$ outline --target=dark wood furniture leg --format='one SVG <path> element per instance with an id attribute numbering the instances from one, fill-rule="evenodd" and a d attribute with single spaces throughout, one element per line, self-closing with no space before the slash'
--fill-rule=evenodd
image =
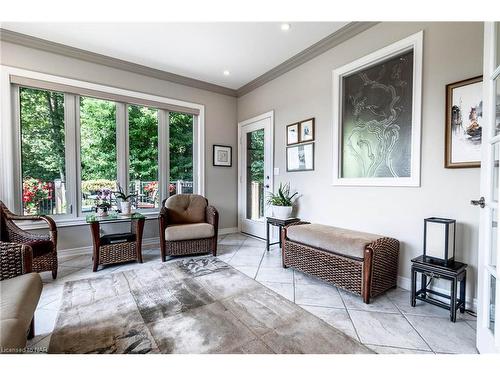
<path id="1" fill-rule="evenodd" d="M 279 247 L 281 250 L 282 246 L 282 234 L 283 226 L 279 225 L 278 225 L 279 235 Z"/>
<path id="2" fill-rule="evenodd" d="M 412 307 L 415 307 L 416 305 L 416 283 L 417 271 L 412 266 L 411 273 L 411 300 L 410 302 Z"/>
<path id="3" fill-rule="evenodd" d="M 270 247 L 270 224 L 266 219 L 266 250 L 269 251 Z"/>
<path id="4" fill-rule="evenodd" d="M 466 274 L 464 273 L 462 278 L 460 282 L 460 299 L 462 303 L 461 307 L 460 308 L 460 312 L 463 313 L 465 312 L 466 290 Z"/>
<path id="5" fill-rule="evenodd" d="M 423 293 L 423 296 L 426 297 L 427 297 L 427 276 L 423 271 L 421 274 L 421 288 L 420 288 Z"/>
<path id="6" fill-rule="evenodd" d="M 96 272 L 99 264 L 99 257 L 100 237 L 99 222 L 94 222 L 90 224 L 90 225 L 93 241 L 93 272 Z"/>
<path id="7" fill-rule="evenodd" d="M 363 301 L 366 305 L 370 303 L 370 295 L 372 279 L 373 254 L 373 249 L 367 247 L 364 253 L 363 272 L 362 295 Z"/>
<path id="8" fill-rule="evenodd" d="M 142 241 L 143 231 L 145 219 L 137 219 L 139 220 L 134 220 L 135 222 L 136 244 L 137 260 L 139 263 L 143 263 L 142 252 Z"/>
<path id="9" fill-rule="evenodd" d="M 451 285 L 451 289 L 450 310 L 450 318 L 452 322 L 456 322 L 457 299 L 457 279 L 455 276 L 452 280 Z"/>

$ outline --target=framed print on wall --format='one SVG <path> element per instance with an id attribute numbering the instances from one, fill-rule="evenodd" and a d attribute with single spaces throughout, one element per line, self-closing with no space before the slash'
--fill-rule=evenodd
<path id="1" fill-rule="evenodd" d="M 482 76 L 469 79 L 446 85 L 446 112 L 445 135 L 445 168 L 463 168 L 480 167 L 481 153 L 483 107 Z"/>
<path id="2" fill-rule="evenodd" d="M 287 165 L 287 172 L 304 171 L 309 171 L 314 170 L 314 143 L 309 143 L 307 144 L 300 144 L 295 146 L 287 147 L 286 161 Z"/>
<path id="3" fill-rule="evenodd" d="M 286 127 L 287 145 L 290 145 L 299 143 L 299 125 L 300 124 L 297 123 L 289 125 Z"/>
<path id="4" fill-rule="evenodd" d="M 213 166 L 230 167 L 232 166 L 232 147 L 230 146 L 218 145 L 213 145 Z"/>
<path id="5" fill-rule="evenodd" d="M 333 185 L 370 186 L 420 186 L 421 95 L 423 31 L 421 31 L 404 39 L 363 57 L 333 71 L 333 111 L 334 115 L 333 128 Z"/>
<path id="6" fill-rule="evenodd" d="M 300 122 L 299 124 L 300 142 L 305 142 L 314 141 L 314 131 L 315 119 L 311 118 Z"/>

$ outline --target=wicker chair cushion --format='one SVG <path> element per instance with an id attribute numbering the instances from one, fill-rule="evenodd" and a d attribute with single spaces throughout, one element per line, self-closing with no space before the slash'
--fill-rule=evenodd
<path id="1" fill-rule="evenodd" d="M 290 240 L 337 254 L 362 260 L 364 257 L 364 251 L 367 245 L 384 236 L 382 236 L 361 232 L 319 224 L 306 224 L 287 227 L 287 236 Z"/>
<path id="2" fill-rule="evenodd" d="M 38 257 L 49 253 L 53 251 L 53 243 L 49 240 L 40 240 L 36 241 L 32 241 L 24 244 L 31 246 L 33 253 L 33 257 Z"/>
<path id="3" fill-rule="evenodd" d="M 206 198 L 200 195 L 192 194 L 177 194 L 168 198 L 165 203 L 165 206 L 168 210 L 168 222 L 176 224 L 201 223 L 205 222 L 206 208 L 208 204 Z"/>
<path id="4" fill-rule="evenodd" d="M 173 241 L 192 240 L 197 239 L 210 238 L 214 236 L 214 229 L 213 225 L 206 223 L 196 223 L 192 224 L 188 224 L 176 225 L 168 226 L 165 230 L 165 241 Z"/>
<path id="5" fill-rule="evenodd" d="M 28 327 L 35 311 L 42 289 L 42 282 L 38 273 L 29 273 L 12 278 L 0 281 L 0 294 L 1 298 L 0 307 L 0 312 L 1 320 L 10 319 L 20 319 L 26 322 L 26 327 Z"/>

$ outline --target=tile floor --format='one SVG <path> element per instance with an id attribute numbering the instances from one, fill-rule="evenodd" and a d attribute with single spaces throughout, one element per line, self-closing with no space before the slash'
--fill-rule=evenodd
<path id="1" fill-rule="evenodd" d="M 282 268 L 280 249 L 276 245 L 267 253 L 263 241 L 240 234 L 229 234 L 219 238 L 218 257 L 240 271 L 256 280 L 317 316 L 329 324 L 366 345 L 377 353 L 385 354 L 400 353 L 408 354 L 457 353 L 477 353 L 475 346 L 475 318 L 467 314 L 459 314 L 456 323 L 450 323 L 447 310 L 417 301 L 417 307 L 412 308 L 409 303 L 409 292 L 400 288 L 392 290 L 374 300 L 368 305 L 364 304 L 360 298 L 297 271 Z M 41 298 L 35 314 L 36 336 L 28 343 L 31 348 L 43 348 L 48 346 L 61 301 L 63 285 L 67 281 L 92 277 L 133 268 L 147 267 L 156 262 L 161 262 L 158 248 L 143 251 L 144 264 L 131 263 L 106 267 L 95 273 L 92 272 L 90 254 L 61 258 L 58 279 L 52 280 L 49 272 L 42 274 L 44 286 Z"/>

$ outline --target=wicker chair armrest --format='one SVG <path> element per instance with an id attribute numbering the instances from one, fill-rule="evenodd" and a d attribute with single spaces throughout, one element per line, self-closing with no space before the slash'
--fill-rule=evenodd
<path id="1" fill-rule="evenodd" d="M 214 206 L 210 206 L 209 204 L 206 209 L 206 222 L 214 226 L 218 224 L 219 214 L 217 210 Z"/>
<path id="2" fill-rule="evenodd" d="M 32 271 L 33 252 L 30 246 L 16 243 L 0 242 L 0 280 L 12 278 Z"/>
<path id="3" fill-rule="evenodd" d="M 367 248 L 372 250 L 375 257 L 378 253 L 384 253 L 388 251 L 388 249 L 391 249 L 393 253 L 394 252 L 399 253 L 399 241 L 393 238 L 387 237 L 382 237 L 378 239 L 367 245 Z"/>
<path id="4" fill-rule="evenodd" d="M 158 217 L 160 228 L 160 230 L 161 232 L 165 230 L 165 229 L 168 225 L 168 210 L 165 206 L 165 202 L 166 200 L 167 199 L 163 200 L 162 204 Z"/>

